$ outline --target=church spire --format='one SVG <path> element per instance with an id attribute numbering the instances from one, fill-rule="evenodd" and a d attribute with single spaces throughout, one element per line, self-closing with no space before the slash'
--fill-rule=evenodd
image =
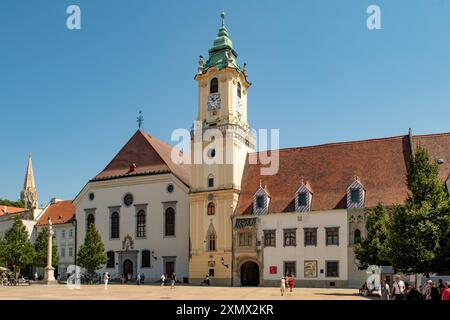
<path id="1" fill-rule="evenodd" d="M 29 155 L 27 168 L 25 177 L 24 182 L 23 189 L 21 193 L 21 199 L 25 204 L 26 208 L 38 208 L 38 195 L 36 191 L 36 187 L 35 182 L 33 170 L 32 163 L 31 155 Z"/>
<path id="2" fill-rule="evenodd" d="M 227 67 L 231 67 L 241 71 L 241 67 L 237 63 L 237 54 L 233 47 L 233 44 L 229 36 L 228 31 L 225 25 L 225 12 L 222 11 L 221 16 L 221 26 L 217 35 L 213 43 L 213 46 L 208 50 L 209 58 L 206 64 L 202 65 L 204 74 L 209 68 L 214 66 L 220 70 Z"/>

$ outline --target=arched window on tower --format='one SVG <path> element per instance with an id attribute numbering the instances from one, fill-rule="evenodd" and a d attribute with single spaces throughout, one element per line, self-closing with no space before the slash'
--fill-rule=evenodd
<path id="1" fill-rule="evenodd" d="M 217 93 L 218 91 L 218 80 L 217 78 L 213 78 L 212 80 L 211 78 L 210 85 L 210 93 Z"/>
<path id="2" fill-rule="evenodd" d="M 105 267 L 110 268 L 114 268 L 115 266 L 115 255 L 114 251 L 108 251 L 107 254 L 107 266 Z"/>
<path id="3" fill-rule="evenodd" d="M 111 214 L 111 235 L 110 233 L 111 239 L 115 239 L 119 238 L 119 213 L 117 212 L 115 212 Z"/>
<path id="4" fill-rule="evenodd" d="M 150 268 L 150 251 L 148 250 L 143 250 L 141 254 L 141 267 L 144 268 Z"/>
<path id="5" fill-rule="evenodd" d="M 240 82 L 238 82 L 237 87 L 237 95 L 240 99 L 241 97 L 241 93 L 242 89 L 241 91 L 241 86 Z"/>
<path id="6" fill-rule="evenodd" d="M 211 223 L 207 236 L 207 250 L 210 251 L 216 251 L 216 240 L 217 236 L 213 226 Z"/>
<path id="7" fill-rule="evenodd" d="M 214 186 L 214 177 L 211 173 L 208 177 L 207 184 L 208 188 L 213 188 Z"/>
<path id="8" fill-rule="evenodd" d="M 215 215 L 215 206 L 213 202 L 209 202 L 211 203 L 208 203 L 207 210 L 207 215 Z"/>
<path id="9" fill-rule="evenodd" d="M 361 241 L 361 231 L 358 229 L 357 228 L 354 232 L 354 242 L 355 244 Z"/>

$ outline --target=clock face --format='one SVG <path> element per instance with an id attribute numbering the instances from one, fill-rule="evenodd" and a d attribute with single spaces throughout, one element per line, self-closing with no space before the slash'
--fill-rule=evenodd
<path id="1" fill-rule="evenodd" d="M 207 108 L 208 110 L 212 110 L 219 109 L 220 107 L 221 100 L 220 95 L 219 93 L 213 93 L 208 96 L 207 104 Z"/>

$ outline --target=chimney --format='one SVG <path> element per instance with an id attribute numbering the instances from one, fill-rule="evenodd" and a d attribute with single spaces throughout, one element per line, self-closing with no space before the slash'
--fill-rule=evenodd
<path id="1" fill-rule="evenodd" d="M 59 202 L 64 201 L 62 199 L 54 198 L 51 199 L 51 204 L 55 204 Z"/>

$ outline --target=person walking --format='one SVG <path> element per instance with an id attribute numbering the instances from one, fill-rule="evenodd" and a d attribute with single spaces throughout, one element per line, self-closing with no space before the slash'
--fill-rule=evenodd
<path id="1" fill-rule="evenodd" d="M 106 290 L 108 289 L 109 275 L 108 271 L 107 273 L 106 271 L 103 276 L 104 288 Z"/>
<path id="2" fill-rule="evenodd" d="M 424 301 L 425 300 L 429 300 L 431 299 L 430 292 L 431 284 L 433 283 L 431 279 L 430 281 L 429 278 L 424 284 L 422 288 L 422 293 Z"/>
<path id="3" fill-rule="evenodd" d="M 280 286 L 281 296 L 283 296 L 285 292 L 286 286 L 286 278 L 284 277 L 281 278 Z"/>
<path id="4" fill-rule="evenodd" d="M 144 284 L 145 282 L 145 275 L 143 272 L 141 275 L 141 284 Z"/>
<path id="5" fill-rule="evenodd" d="M 139 285 L 141 284 L 141 275 L 142 274 L 138 273 L 136 279 L 136 284 Z"/>
<path id="6" fill-rule="evenodd" d="M 380 300 L 390 300 L 390 289 L 389 284 L 385 281 L 387 280 L 382 280 L 381 282 L 379 294 L 380 298 Z"/>
<path id="7" fill-rule="evenodd" d="M 163 287 L 166 279 L 165 274 L 163 273 L 160 278 L 161 283 L 161 287 Z"/>
<path id="8" fill-rule="evenodd" d="M 444 284 L 442 279 L 439 279 L 438 281 L 439 285 L 438 286 L 439 293 L 442 297 L 442 294 L 445 288 L 446 288 Z"/>
<path id="9" fill-rule="evenodd" d="M 450 280 L 448 283 L 447 281 L 447 286 L 443 291 L 442 296 L 442 300 L 444 300 L 449 301 L 450 299 Z"/>
<path id="10" fill-rule="evenodd" d="M 437 301 L 441 300 L 441 295 L 438 288 L 434 282 L 432 282 L 430 289 L 430 295 L 429 293 L 430 299 L 428 300 L 432 300 Z"/>
<path id="11" fill-rule="evenodd" d="M 293 274 L 291 274 L 288 280 L 289 288 L 291 293 L 293 291 L 295 278 L 294 278 Z"/>
<path id="12" fill-rule="evenodd" d="M 171 277 L 171 289 L 174 289 L 175 287 L 176 279 L 177 281 L 176 275 L 174 272 Z"/>
<path id="13" fill-rule="evenodd" d="M 396 300 L 402 300 L 404 299 L 405 291 L 405 285 L 403 281 L 401 280 L 399 275 L 395 275 L 394 280 L 395 278 L 395 280 L 392 286 L 392 297 Z"/>

